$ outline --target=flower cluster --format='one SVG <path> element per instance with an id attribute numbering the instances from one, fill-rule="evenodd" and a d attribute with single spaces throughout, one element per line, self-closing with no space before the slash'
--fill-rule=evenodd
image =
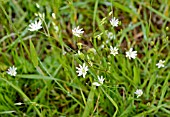
<path id="1" fill-rule="evenodd" d="M 38 13 L 36 16 L 37 16 L 41 19 L 37 20 L 36 20 L 30 24 L 28 30 L 31 31 L 37 31 L 44 27 L 42 25 L 42 19 L 44 19 L 45 15 L 43 14 Z M 82 64 L 84 65 L 80 65 L 79 63 L 79 67 L 76 67 L 78 75 L 79 76 L 83 76 L 81 77 L 85 78 L 87 73 L 89 69 L 88 66 L 87 67 L 85 63 Z M 79 26 L 72 28 L 72 34 L 77 37 L 81 37 L 83 34 L 84 33 L 83 28 L 80 28 Z M 131 59 L 135 59 L 137 56 L 137 51 L 133 50 L 135 49 L 131 47 L 126 53 L 125 52 L 127 58 L 131 60 Z M 104 76 L 97 76 L 98 80 L 98 81 L 92 83 L 92 85 L 96 86 L 100 86 L 103 85 L 105 78 L 102 77 Z M 115 17 L 114 17 L 110 19 L 110 23 L 112 27 L 118 27 L 119 23 L 119 20 Z M 17 72 L 15 71 L 18 69 L 13 66 L 8 69 L 7 73 L 12 76 L 16 76 Z M 114 47 L 110 46 L 110 54 L 114 56 L 117 56 L 115 55 L 119 54 L 119 49 L 116 47 Z M 111 32 L 109 32 L 107 33 L 108 41 L 107 39 L 106 44 L 107 44 L 114 38 L 115 40 L 116 36 Z M 165 67 L 164 63 L 166 62 L 163 60 L 159 60 L 159 61 L 156 65 L 158 68 Z M 137 95 L 137 98 L 141 96 L 142 96 L 143 92 L 142 89 L 138 89 L 133 93 Z M 53 26 L 57 33 L 59 30 L 58 26 L 56 26 L 54 22 L 52 22 Z M 107 23 L 106 22 L 106 18 L 103 18 L 102 22 L 101 24 Z M 55 19 L 56 19 L 55 13 L 52 13 L 52 18 Z M 102 37 L 100 36 L 104 33 L 100 33 L 97 37 L 99 39 Z M 79 49 L 77 56 L 78 55 L 82 55 L 82 54 Z M 104 48 L 105 46 L 106 45 L 102 45 L 101 48 Z M 37 5 L 37 7 L 41 7 L 39 6 Z M 90 60 L 89 64 L 91 62 Z M 92 62 L 91 65 L 92 67 Z"/>
<path id="2" fill-rule="evenodd" d="M 83 76 L 84 79 L 86 75 L 88 70 L 88 66 L 84 65 L 86 64 L 84 62 L 83 65 L 80 65 L 79 63 L 79 67 L 76 67 L 77 71 L 76 71 L 78 74 L 78 76 Z M 103 76 L 99 77 L 101 76 L 98 76 L 98 82 L 93 82 L 92 85 L 99 86 L 103 84 L 104 80 Z"/>
<path id="3" fill-rule="evenodd" d="M 130 48 L 130 50 L 126 52 L 126 58 L 127 56 L 130 60 L 131 58 L 135 59 L 137 55 L 137 51 L 133 51 L 133 48 Z M 110 54 L 113 54 L 111 55 L 116 56 L 118 53 L 118 48 L 116 47 L 112 48 L 114 47 L 110 46 Z"/>
<path id="4" fill-rule="evenodd" d="M 83 76 L 84 79 L 86 75 L 88 70 L 90 70 L 87 68 L 89 67 L 84 64 L 86 63 L 83 63 L 82 67 L 80 64 L 79 67 L 76 67 L 77 71 L 76 71 L 78 74 L 78 76 Z M 135 49 L 131 47 L 128 51 L 125 52 L 127 58 L 131 60 L 131 59 L 135 59 L 137 56 L 137 51 L 133 50 Z M 81 30 L 78 25 L 77 27 L 72 29 L 72 32 L 74 36 L 81 37 L 81 36 L 84 32 L 82 27 Z M 98 80 L 98 81 L 93 82 L 92 85 L 96 86 L 100 86 L 103 85 L 105 78 L 102 77 L 104 76 L 97 76 Z M 119 49 L 116 47 L 114 47 L 110 46 L 110 54 L 114 56 L 116 56 L 119 52 L 118 53 Z M 114 17 L 114 19 L 113 17 L 110 21 L 110 23 L 113 27 L 117 27 L 118 26 L 119 20 Z M 133 93 L 137 95 L 137 99 L 138 98 L 143 95 L 143 93 L 142 89 L 138 89 Z M 114 38 L 114 34 L 111 32 L 109 32 L 108 34 L 107 32 L 107 36 L 109 40 L 106 41 L 106 44 L 109 43 L 110 40 Z M 155 65 L 159 67 L 158 68 L 164 67 L 164 65 L 165 61 L 161 60 L 158 61 L 160 62 Z M 100 34 L 95 37 L 99 39 L 100 39 L 102 34 L 104 33 L 100 33 Z M 104 48 L 104 44 L 100 47 L 103 48 Z M 79 50 L 78 53 L 80 53 Z"/>

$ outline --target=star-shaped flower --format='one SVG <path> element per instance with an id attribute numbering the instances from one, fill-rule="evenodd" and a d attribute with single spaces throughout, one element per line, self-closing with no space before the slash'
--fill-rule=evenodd
<path id="1" fill-rule="evenodd" d="M 39 19 L 38 23 L 36 20 L 35 22 L 30 24 L 29 27 L 29 29 L 27 30 L 32 31 L 36 31 L 42 28 L 41 24 L 42 26 L 42 23 Z"/>
<path id="2" fill-rule="evenodd" d="M 117 53 L 118 55 L 118 48 L 116 47 L 112 48 L 114 47 L 110 46 L 110 54 L 114 55 L 115 57 L 116 55 Z"/>
<path id="3" fill-rule="evenodd" d="M 81 37 L 81 36 L 84 32 L 82 28 L 80 29 L 78 25 L 77 27 L 73 28 L 72 31 L 73 35 L 78 36 L 76 37 Z"/>
<path id="4" fill-rule="evenodd" d="M 104 80 L 103 76 L 99 77 L 101 76 L 97 76 L 98 78 L 98 82 L 93 82 L 92 85 L 99 86 L 103 84 Z"/>
<path id="5" fill-rule="evenodd" d="M 160 60 L 158 61 L 160 62 L 155 65 L 159 67 L 158 68 L 164 67 L 164 62 L 166 61 Z"/>
<path id="6" fill-rule="evenodd" d="M 11 75 L 12 76 L 16 76 L 17 72 L 16 73 L 17 67 L 16 69 L 13 65 L 11 68 L 10 66 L 7 72 L 7 74 Z"/>
<path id="7" fill-rule="evenodd" d="M 86 76 L 88 70 L 88 66 L 84 65 L 86 64 L 84 62 L 82 67 L 79 63 L 79 67 L 76 67 L 77 71 L 76 71 L 78 74 L 78 76 L 83 76 L 83 78 L 85 78 L 85 74 Z"/>
<path id="8" fill-rule="evenodd" d="M 127 56 L 130 60 L 131 58 L 135 59 L 137 55 L 137 51 L 133 51 L 132 52 L 133 48 L 130 48 L 130 50 L 126 52 L 126 58 Z"/>
<path id="9" fill-rule="evenodd" d="M 110 21 L 110 22 L 113 27 L 117 27 L 119 22 L 118 19 L 117 20 L 114 16 Z"/>

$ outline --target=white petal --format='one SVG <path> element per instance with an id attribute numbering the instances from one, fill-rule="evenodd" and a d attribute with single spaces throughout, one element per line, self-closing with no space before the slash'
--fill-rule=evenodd
<path id="1" fill-rule="evenodd" d="M 102 85 L 97 82 L 93 82 L 92 85 L 98 86 Z"/>

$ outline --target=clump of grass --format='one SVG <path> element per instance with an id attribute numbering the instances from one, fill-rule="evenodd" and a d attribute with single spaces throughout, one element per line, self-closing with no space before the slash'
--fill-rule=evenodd
<path id="1" fill-rule="evenodd" d="M 137 117 L 142 116 L 166 116 L 170 115 L 169 100 L 170 95 L 169 90 L 169 80 L 170 76 L 169 69 L 169 49 L 169 27 L 170 15 L 168 6 L 169 2 L 165 0 L 164 2 L 146 1 L 106 1 L 92 1 L 88 0 L 84 1 L 62 1 L 58 0 L 54 1 L 40 1 L 34 2 L 26 0 L 22 1 L 7 1 L 0 2 L 0 21 L 1 19 L 0 28 L 0 72 L 0 89 L 2 93 L 0 95 L 0 112 L 1 116 L 51 116 L 81 116 L 85 117 L 102 116 L 118 116 L 122 117 L 131 116 Z"/>

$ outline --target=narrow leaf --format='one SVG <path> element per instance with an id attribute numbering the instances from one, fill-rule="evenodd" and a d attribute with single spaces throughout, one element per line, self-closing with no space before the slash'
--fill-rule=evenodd
<path id="1" fill-rule="evenodd" d="M 86 107 L 85 105 L 85 109 L 82 117 L 89 117 L 90 112 L 92 112 L 93 108 L 93 104 L 94 92 L 92 88 L 91 90 L 88 97 Z"/>
<path id="2" fill-rule="evenodd" d="M 36 67 L 38 66 L 38 57 L 34 46 L 31 40 L 30 41 L 30 48 L 31 60 L 35 68 Z"/>

